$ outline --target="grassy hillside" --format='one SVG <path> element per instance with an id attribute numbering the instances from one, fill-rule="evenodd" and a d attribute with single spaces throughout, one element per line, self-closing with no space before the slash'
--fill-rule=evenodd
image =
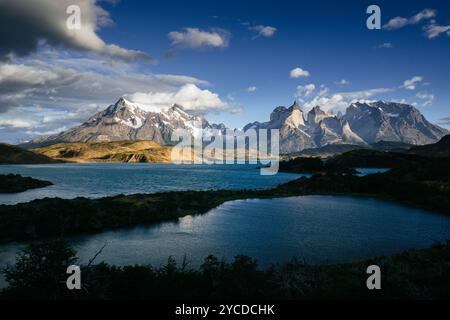
<path id="1" fill-rule="evenodd" d="M 62 143 L 40 148 L 32 149 L 34 152 L 56 159 L 71 162 L 77 162 L 81 163 L 86 162 L 169 162 L 171 155 L 171 147 L 163 147 L 152 141 L 118 141 L 116 142 L 110 142 L 88 143 L 79 142 L 73 143 Z"/>
<path id="2" fill-rule="evenodd" d="M 60 162 L 42 154 L 36 153 L 32 151 L 27 150 L 8 144 L 0 143 L 0 164 L 43 164 Z"/>

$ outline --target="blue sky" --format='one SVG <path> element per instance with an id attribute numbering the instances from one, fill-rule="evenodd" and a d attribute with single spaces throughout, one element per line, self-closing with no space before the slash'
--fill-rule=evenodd
<path id="1" fill-rule="evenodd" d="M 405 80 L 418 76 L 423 77 L 421 87 L 417 90 L 397 90 L 391 93 L 384 93 L 374 98 L 402 100 L 420 103 L 416 95 L 418 91 L 435 95 L 434 105 L 420 108 L 430 120 L 435 121 L 450 115 L 450 38 L 444 34 L 434 39 L 427 39 L 422 28 L 430 22 L 425 21 L 395 30 L 367 30 L 366 25 L 366 8 L 371 4 L 380 5 L 383 25 L 396 16 L 408 18 L 427 8 L 437 10 L 436 20 L 445 26 L 450 20 L 450 3 L 446 1 L 307 1 L 157 1 L 145 2 L 133 0 L 109 8 L 117 25 L 112 28 L 104 29 L 104 38 L 150 53 L 158 59 L 158 65 L 149 67 L 154 72 L 187 74 L 209 81 L 214 91 L 226 98 L 230 93 L 235 99 L 234 104 L 245 109 L 239 116 L 209 116 L 239 127 L 253 120 L 264 120 L 276 105 L 292 103 L 297 86 L 313 83 L 317 86 L 324 83 L 333 92 L 366 90 L 374 88 L 389 88 L 402 85 Z M 232 33 L 229 47 L 217 50 L 174 50 L 174 59 L 164 60 L 164 53 L 173 50 L 167 38 L 168 33 L 185 27 L 196 27 L 206 30 L 217 28 L 228 30 Z M 277 28 L 275 35 L 269 38 L 261 37 L 254 39 L 254 33 L 248 30 L 245 21 L 255 25 L 267 25 Z M 289 77 L 289 71 L 297 66 L 309 71 L 311 75 L 307 78 L 293 79 Z M 391 43 L 393 48 L 375 48 L 384 43 Z M 244 91 L 252 85 L 258 89 L 251 94 Z M 345 86 L 335 84 L 343 78 L 350 83 Z"/>
<path id="2" fill-rule="evenodd" d="M 107 44 L 115 44 L 127 50 L 135 50 L 151 56 L 158 62 L 150 64 L 142 60 L 124 61 L 105 50 L 86 48 L 62 39 L 51 39 L 30 53 L 18 55 L 9 63 L 19 65 L 67 68 L 71 66 L 81 73 L 87 70 L 113 77 L 118 73 L 138 75 L 172 75 L 190 77 L 200 91 L 195 92 L 210 100 L 210 93 L 220 100 L 211 102 L 211 108 L 201 109 L 212 122 L 225 122 L 229 127 L 241 127 L 250 122 L 267 120 L 271 111 L 278 105 L 289 105 L 297 98 L 307 109 L 317 103 L 323 104 L 326 109 L 341 110 L 353 99 L 376 99 L 400 101 L 416 105 L 429 120 L 450 128 L 450 104 L 450 28 L 450 3 L 446 1 L 295 1 L 280 0 L 276 1 L 152 1 L 124 0 L 119 2 L 103 1 L 94 4 L 107 12 L 108 23 L 97 27 L 93 32 Z M 95 108 L 80 111 L 76 108 L 92 104 L 97 109 L 105 108 L 109 92 L 105 92 L 105 99 L 89 102 L 89 95 L 73 98 L 70 107 L 59 109 L 55 103 L 49 108 L 41 96 L 38 105 L 30 99 L 0 114 L 6 121 L 0 121 L 0 140 L 12 140 L 15 134 L 21 137 L 58 130 L 79 122 Z M 40 107 L 40 116 L 50 118 L 56 111 L 55 123 L 48 127 L 36 122 L 26 130 L 27 134 L 11 125 L 15 116 L 23 115 L 25 110 L 35 112 Z M 153 79 L 135 90 L 127 87 L 122 94 L 137 98 L 136 93 L 176 92 L 185 82 L 154 84 Z M 368 30 L 366 26 L 366 8 L 376 3 L 381 9 L 382 30 Z M 308 72 L 309 76 L 291 77 L 290 72 L 297 67 Z M 191 44 L 197 34 L 213 37 L 200 43 Z M 392 22 L 397 28 L 390 28 L 386 25 L 395 17 L 403 17 Z M 190 39 L 186 28 L 193 28 L 197 32 Z M 52 98 L 55 102 L 70 101 L 62 98 Z M 109 103 L 113 103 L 119 97 L 111 96 Z M 264 27 L 270 27 L 265 35 L 261 32 Z M 142 99 L 155 100 L 153 95 Z"/>

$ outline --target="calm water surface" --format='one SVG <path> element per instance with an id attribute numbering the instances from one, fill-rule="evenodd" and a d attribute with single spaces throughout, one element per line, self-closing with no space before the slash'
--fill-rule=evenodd
<path id="1" fill-rule="evenodd" d="M 106 243 L 106 247 L 96 262 L 103 261 L 118 265 L 143 264 L 163 265 L 171 255 L 180 262 L 185 255 L 193 267 L 199 266 L 205 257 L 211 254 L 228 259 L 240 254 L 246 255 L 256 258 L 262 266 L 287 261 L 295 257 L 314 263 L 351 261 L 398 252 L 411 248 L 423 248 L 439 241 L 450 239 L 450 217 L 389 202 L 367 198 L 343 196 L 305 196 L 288 198 L 255 200 L 240 200 L 225 203 L 204 215 L 183 217 L 176 222 L 168 222 L 153 226 L 144 226 L 105 232 L 99 234 L 71 237 L 70 241 L 75 245 L 82 263 L 86 263 Z M 14 257 L 17 251 L 25 246 L 21 242 L 0 246 L 0 261 L 3 265 L 14 262 Z"/>
<path id="2" fill-rule="evenodd" d="M 32 190 L 16 194 L 0 194 L 0 204 L 13 204 L 48 197 L 73 198 L 80 196 L 93 198 L 123 194 L 149 193 L 169 191 L 190 190 L 235 189 L 261 189 L 270 188 L 301 176 L 296 174 L 280 173 L 273 176 L 266 176 L 260 175 L 260 170 L 256 169 L 256 165 L 193 165 L 154 164 L 95 163 L 97 164 L 67 164 L 45 165 L 0 165 L 0 174 L 14 173 L 50 181 L 55 185 L 49 187 Z"/>
<path id="3" fill-rule="evenodd" d="M 262 267 L 289 260 L 294 257 L 313 263 L 351 261 L 398 252 L 411 248 L 422 248 L 450 238 L 450 217 L 402 205 L 368 198 L 341 196 L 304 196 L 278 199 L 242 200 L 227 202 L 204 215 L 184 217 L 174 222 L 167 222 L 157 225 L 115 230 L 92 235 L 73 236 L 69 239 L 77 250 L 82 263 L 87 263 L 105 243 L 106 247 L 97 260 L 119 265 L 144 264 L 163 265 L 171 255 L 180 262 L 185 255 L 193 267 L 199 266 L 205 257 L 211 254 L 230 260 L 235 256 L 241 254 L 256 258 Z M 300 176 L 291 174 L 278 174 L 274 176 L 261 176 L 255 167 L 245 166 L 188 166 L 145 164 L 65 164 L 61 165 L 18 166 L 0 166 L 0 173 L 17 173 L 54 182 L 54 186 L 13 195 L 0 195 L 0 203 L 15 203 L 48 196 L 70 198 L 78 196 L 99 197 L 123 193 L 128 194 L 175 190 L 269 188 Z M 11 243 L 0 246 L 0 267 L 14 262 L 16 253 L 27 243 Z M 378 169 L 361 172 L 367 174 L 383 171 Z M 0 287 L 4 284 L 0 278 Z"/>

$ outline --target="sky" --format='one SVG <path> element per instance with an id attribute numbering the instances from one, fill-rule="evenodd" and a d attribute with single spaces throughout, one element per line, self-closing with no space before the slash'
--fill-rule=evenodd
<path id="1" fill-rule="evenodd" d="M 165 108 L 177 102 L 189 112 L 203 114 L 211 122 L 224 122 L 228 127 L 240 128 L 252 121 L 267 121 L 272 110 L 279 105 L 289 106 L 297 99 L 306 112 L 316 105 L 334 112 L 343 111 L 354 100 L 383 100 L 413 104 L 432 122 L 450 129 L 450 1 L 436 1 L 304 1 L 284 0 L 198 1 L 82 0 L 0 0 L 0 141 L 19 143 L 40 135 L 53 134 L 82 123 L 95 113 L 114 103 L 122 96 L 152 110 Z M 381 29 L 367 29 L 367 6 L 376 4 L 380 9 Z M 74 28 L 73 11 L 67 9 L 74 4 L 80 9 L 80 28 Z"/>

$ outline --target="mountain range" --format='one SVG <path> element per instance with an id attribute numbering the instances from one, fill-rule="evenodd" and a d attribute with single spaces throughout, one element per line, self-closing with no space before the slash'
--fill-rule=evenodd
<path id="1" fill-rule="evenodd" d="M 448 133 L 448 131 L 427 121 L 417 108 L 410 105 L 390 102 L 376 101 L 377 102 L 359 102 L 353 103 L 347 108 L 345 113 L 336 115 L 323 110 L 317 105 L 306 114 L 296 101 L 290 108 L 281 106 L 274 109 L 268 122 L 254 122 L 245 126 L 242 130 L 255 129 L 280 129 L 280 152 L 284 154 L 297 152 L 307 149 L 317 148 L 337 144 L 348 144 L 364 146 L 382 141 L 397 142 L 414 145 L 421 145 L 435 143 Z M 185 129 L 195 136 L 196 128 L 192 122 L 200 123 L 203 129 L 216 129 L 224 132 L 227 127 L 223 124 L 211 124 L 202 116 L 192 115 L 184 111 L 181 106 L 175 105 L 166 110 L 155 112 L 150 112 L 138 104 L 128 101 L 122 97 L 115 104 L 111 105 L 105 110 L 96 114 L 79 126 L 52 136 L 35 139 L 23 145 L 28 148 L 33 148 L 51 145 L 64 142 L 97 142 L 151 140 L 160 145 L 174 145 L 171 136 L 175 129 Z"/>
<path id="2" fill-rule="evenodd" d="M 359 102 L 351 104 L 346 110 L 345 114 L 334 115 L 333 113 L 324 111 L 318 106 L 314 107 L 306 115 L 296 101 L 290 108 L 278 107 L 272 113 L 268 122 L 263 123 L 257 122 L 251 123 L 244 127 L 244 131 L 250 128 L 259 129 L 280 129 L 280 152 L 284 154 L 297 152 L 307 149 L 317 148 L 337 144 L 370 145 L 381 141 L 398 142 L 415 145 L 435 143 L 448 133 L 448 131 L 427 121 L 417 108 L 406 104 L 377 101 L 365 103 Z"/>

